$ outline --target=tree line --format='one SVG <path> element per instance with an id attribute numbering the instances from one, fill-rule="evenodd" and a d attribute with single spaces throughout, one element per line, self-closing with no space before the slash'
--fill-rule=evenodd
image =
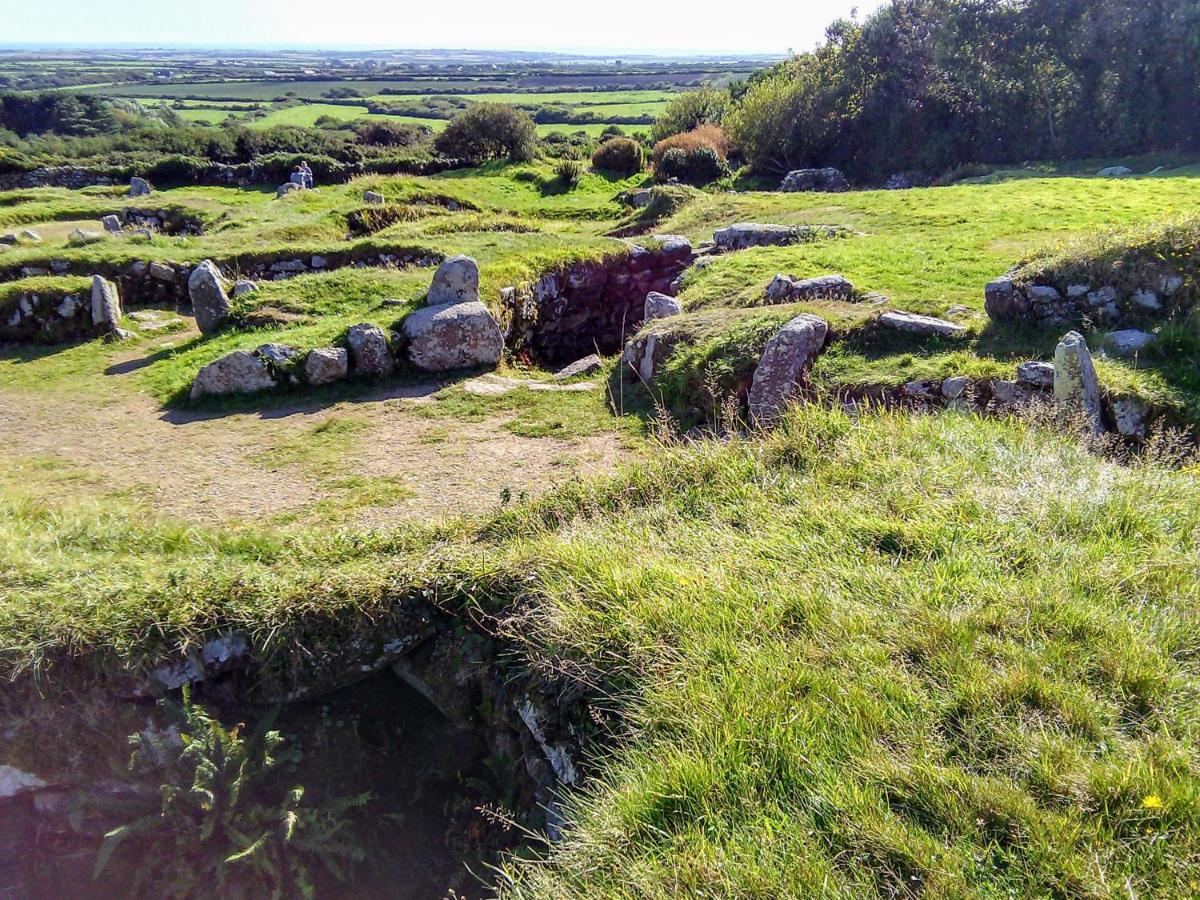
<path id="1" fill-rule="evenodd" d="M 1200 151 L 1200 3 L 1195 0 L 894 0 L 864 20 L 835 21 L 817 50 L 797 55 L 734 86 L 724 103 L 709 96 L 702 119 L 722 123 L 755 171 L 772 174 L 809 166 L 836 166 L 861 180 L 879 180 L 898 172 L 938 173 L 969 163 L 1011 163 L 1029 160 L 1119 156 L 1149 151 Z"/>

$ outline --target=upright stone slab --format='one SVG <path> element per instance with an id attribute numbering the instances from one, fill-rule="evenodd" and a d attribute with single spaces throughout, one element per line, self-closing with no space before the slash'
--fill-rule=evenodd
<path id="1" fill-rule="evenodd" d="M 427 299 L 427 306 L 437 306 L 460 303 L 473 303 L 479 301 L 479 271 L 477 262 L 469 256 L 459 255 L 444 260 L 439 266 L 434 275 Z"/>
<path id="2" fill-rule="evenodd" d="M 103 335 L 113 332 L 117 329 L 122 315 L 120 300 L 116 285 L 96 274 L 93 278 L 91 297 L 91 309 L 93 326 L 96 334 Z"/>
<path id="3" fill-rule="evenodd" d="M 230 301 L 226 291 L 224 280 L 216 266 L 211 260 L 204 260 L 192 272 L 188 280 L 189 295 L 198 328 L 204 334 L 209 334 L 217 330 L 230 314 Z"/>
<path id="4" fill-rule="evenodd" d="M 1072 330 L 1064 336 L 1056 348 L 1054 367 L 1054 396 L 1057 403 L 1082 411 L 1094 432 L 1098 434 L 1104 431 L 1100 388 L 1090 352 L 1083 336 Z"/>
<path id="5" fill-rule="evenodd" d="M 363 200 L 366 204 L 373 205 L 381 205 L 385 203 L 385 198 L 381 193 L 369 190 L 364 192 Z"/>
<path id="6" fill-rule="evenodd" d="M 129 197 L 139 197 L 149 195 L 153 191 L 148 181 L 140 177 L 133 177 L 130 182 Z"/>
<path id="7" fill-rule="evenodd" d="M 755 422 L 766 424 L 778 418 L 795 392 L 800 376 L 810 365 L 823 346 L 828 332 L 828 324 L 821 318 L 808 314 L 802 314 L 788 322 L 768 343 L 755 371 L 749 397 L 749 410 Z"/>
<path id="8" fill-rule="evenodd" d="M 391 374 L 394 368 L 394 363 L 385 333 L 377 326 L 369 324 L 357 324 L 348 329 L 346 340 L 349 352 L 350 373 L 356 377 L 377 378 Z"/>
<path id="9" fill-rule="evenodd" d="M 102 217 L 101 222 L 105 230 L 110 233 L 119 233 L 123 228 L 120 218 L 114 214 L 110 214 Z"/>
<path id="10" fill-rule="evenodd" d="M 402 328 L 408 343 L 409 359 L 416 368 L 430 372 L 440 372 L 482 366 L 495 366 L 500 360 L 504 347 L 503 337 L 496 319 L 481 302 L 451 303 L 421 308 L 405 318 Z"/>

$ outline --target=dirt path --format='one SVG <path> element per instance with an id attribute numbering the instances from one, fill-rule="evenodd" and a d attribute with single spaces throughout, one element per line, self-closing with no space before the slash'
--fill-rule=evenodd
<path id="1" fill-rule="evenodd" d="M 121 392 L 97 404 L 94 398 L 27 390 L 0 390 L 0 457 L 6 473 L 23 487 L 45 497 L 126 497 L 164 515 L 206 522 L 242 521 L 314 524 L 345 522 L 372 526 L 495 509 L 502 496 L 536 495 L 572 477 L 608 470 L 628 454 L 613 433 L 574 439 L 520 437 L 505 429 L 505 416 L 470 423 L 420 414 L 441 384 L 392 388 L 331 406 L 296 405 L 259 412 L 212 415 L 166 412 L 148 396 Z"/>

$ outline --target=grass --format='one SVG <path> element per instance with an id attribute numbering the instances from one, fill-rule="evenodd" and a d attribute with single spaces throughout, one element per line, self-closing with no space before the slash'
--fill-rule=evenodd
<path id="1" fill-rule="evenodd" d="M 1088 455 L 1073 440 L 1020 425 L 956 414 L 922 417 L 870 413 L 856 418 L 812 407 L 794 412 L 773 436 L 661 450 L 656 460 L 607 480 L 577 483 L 489 520 L 390 533 L 209 531 L 129 516 L 117 507 L 48 509 L 23 498 L 10 478 L 0 494 L 0 627 L 7 669 L 86 647 L 92 665 L 136 664 L 229 628 L 247 631 L 269 672 L 286 674 L 297 640 L 315 658 L 363 625 L 384 629 L 396 598 L 418 592 L 452 609 L 499 617 L 523 664 L 568 675 L 590 686 L 596 719 L 610 735 L 604 751 L 590 754 L 588 786 L 565 795 L 566 835 L 540 862 L 508 862 L 506 897 L 893 897 L 1112 896 L 1187 896 L 1193 892 L 1200 835 L 1199 722 L 1196 711 L 1200 493 L 1194 474 L 1143 465 L 1123 469 Z"/>

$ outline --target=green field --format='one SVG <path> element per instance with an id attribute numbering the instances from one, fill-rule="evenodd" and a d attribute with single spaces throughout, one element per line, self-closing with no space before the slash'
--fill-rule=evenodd
<path id="1" fill-rule="evenodd" d="M 1050 358 L 1063 329 L 991 323 L 983 313 L 983 285 L 1028 255 L 1182 216 L 1200 205 L 1195 167 L 1121 180 L 1036 173 L 924 190 L 805 194 L 672 188 L 677 205 L 648 228 L 699 242 L 735 221 L 846 226 L 848 237 L 720 255 L 684 276 L 681 314 L 654 324 L 691 335 L 647 385 L 621 379 L 614 358 L 568 393 L 536 359 L 508 359 L 497 373 L 512 391 L 480 390 L 476 372 L 434 378 L 407 369 L 385 379 L 193 403 L 187 393 L 201 366 L 271 341 L 304 351 L 339 343 L 350 325 L 369 322 L 389 331 L 425 300 L 432 270 L 353 266 L 270 282 L 234 301 L 235 325 L 205 336 L 173 308 L 126 316 L 127 340 L 0 350 L 0 679 L 57 714 L 31 716 L 0 701 L 0 722 L 22 738 L 0 742 L 0 765 L 125 765 L 130 747 L 113 737 L 114 685 L 231 631 L 247 638 L 257 682 L 287 692 L 314 659 L 334 669 L 356 642 L 385 631 L 408 602 L 433 604 L 468 659 L 481 646 L 497 649 L 489 684 L 546 677 L 546 697 L 580 698 L 579 786 L 560 789 L 564 839 L 500 859 L 504 897 L 543 898 L 1177 897 L 1193 895 L 1200 848 L 1200 655 L 1200 488 L 1194 447 L 1156 438 L 1143 457 L 1107 456 L 1048 419 L 797 404 L 770 434 L 748 425 L 720 396 L 747 388 L 739 367 L 781 323 L 805 311 L 824 316 L 834 334 L 808 385 L 817 399 L 954 375 L 1012 378 L 1018 362 Z M 467 254 L 479 261 L 481 299 L 499 313 L 501 291 L 570 264 L 629 252 L 610 232 L 633 221 L 617 195 L 651 180 L 588 172 L 571 188 L 545 159 L 414 177 L 371 176 L 277 199 L 271 186 L 164 188 L 139 203 L 191 211 L 206 233 L 189 238 L 112 236 L 85 247 L 69 246 L 66 230 L 127 205 L 121 188 L 0 192 L 0 230 L 41 229 L 45 242 L 0 249 L 6 271 L 66 258 L 84 270 L 145 259 L 181 263 L 273 252 L 300 259 L 352 249 Z M 1167 352 L 1095 363 L 1104 389 L 1142 398 L 1180 424 L 1200 424 L 1194 340 L 1179 332 Z M 830 301 L 763 307 L 763 288 L 780 271 L 800 277 L 839 273 L 888 299 L 880 305 Z M 968 333 L 950 342 L 882 333 L 874 321 L 886 308 L 946 316 L 954 305 Z M 367 189 L 404 214 L 369 237 L 347 235 Z M 353 107 L 310 103 L 270 112 L 295 124 Z M 78 292 L 88 280 L 48 276 L 7 289 Z M 501 798 L 512 766 L 496 762 L 482 780 Z M 681 437 L 690 424 L 728 429 L 719 441 Z"/>

